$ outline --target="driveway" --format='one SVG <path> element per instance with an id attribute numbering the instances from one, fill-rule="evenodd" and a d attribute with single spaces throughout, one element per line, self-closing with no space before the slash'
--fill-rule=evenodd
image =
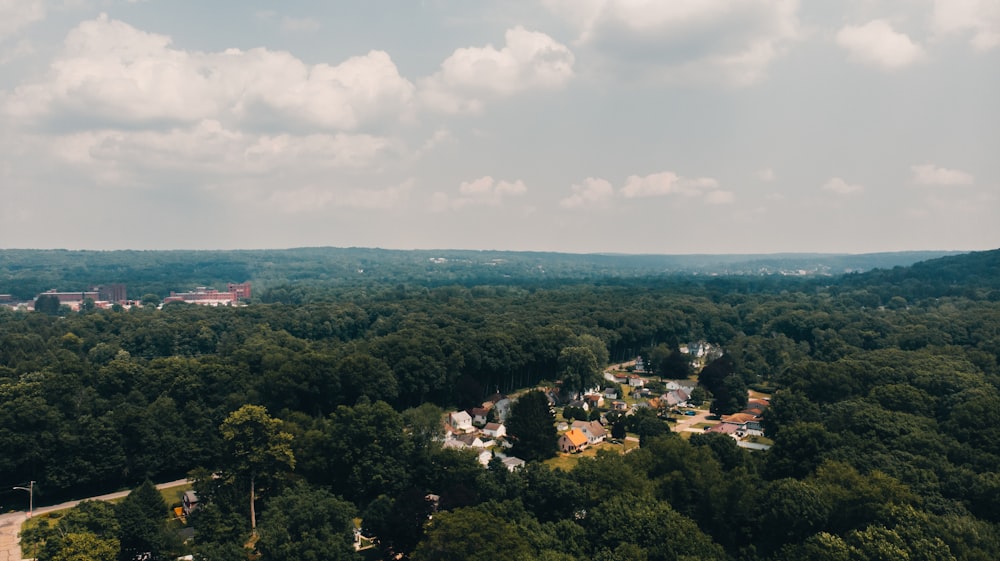
<path id="1" fill-rule="evenodd" d="M 705 430 L 701 428 L 695 428 L 694 425 L 707 422 L 715 424 L 717 421 L 711 421 L 706 418 L 712 414 L 707 410 L 703 410 L 699 409 L 694 416 L 681 415 L 672 426 L 672 432 L 694 432 L 701 433 Z"/>

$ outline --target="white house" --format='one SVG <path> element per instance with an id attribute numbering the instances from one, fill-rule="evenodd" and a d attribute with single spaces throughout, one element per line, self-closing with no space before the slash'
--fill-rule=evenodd
<path id="1" fill-rule="evenodd" d="M 463 433 L 472 432 L 474 429 L 471 416 L 466 411 L 458 411 L 456 412 L 449 413 L 448 422 L 454 432 Z"/>
<path id="2" fill-rule="evenodd" d="M 495 438 L 501 438 L 506 436 L 506 429 L 503 424 L 495 423 L 487 423 L 483 429 L 483 434 L 490 437 Z"/>
<path id="3" fill-rule="evenodd" d="M 606 429 L 597 421 L 574 421 L 572 425 L 572 429 L 577 429 L 583 433 L 587 438 L 588 444 L 593 445 L 605 440 L 607 433 Z"/>

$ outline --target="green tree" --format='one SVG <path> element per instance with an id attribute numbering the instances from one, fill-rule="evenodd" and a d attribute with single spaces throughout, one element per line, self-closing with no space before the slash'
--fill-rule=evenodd
<path id="1" fill-rule="evenodd" d="M 640 446 L 646 445 L 650 439 L 657 437 L 662 436 L 671 432 L 668 424 L 658 417 L 655 411 L 649 408 L 639 408 L 631 415 L 625 417 L 627 424 L 628 430 L 637 434 L 640 440 Z"/>
<path id="2" fill-rule="evenodd" d="M 586 347 L 590 349 L 597 361 L 598 367 L 602 368 L 608 364 L 609 360 L 609 352 L 606 343 L 600 338 L 596 336 L 588 334 L 583 334 L 577 337 L 577 342 L 578 346 Z"/>
<path id="3" fill-rule="evenodd" d="M 524 560 L 531 559 L 533 551 L 525 536 L 510 521 L 474 508 L 461 508 L 453 511 L 437 513 L 428 525 L 425 537 L 417 547 L 412 556 L 413 561 L 492 561 L 497 559 Z"/>
<path id="4" fill-rule="evenodd" d="M 394 496 L 409 486 L 412 475 L 411 463 L 415 450 L 414 439 L 403 427 L 403 416 L 384 401 L 371 402 L 363 397 L 354 407 L 340 406 L 326 419 L 317 420 L 316 428 L 308 431 L 296 442 L 298 453 L 303 460 L 298 471 L 314 484 L 327 485 L 336 494 L 362 506 L 382 494 Z"/>
<path id="5" fill-rule="evenodd" d="M 60 313 L 61 304 L 57 296 L 47 294 L 43 294 L 38 296 L 34 304 L 35 311 L 51 315 L 56 315 Z"/>
<path id="6" fill-rule="evenodd" d="M 394 499 L 383 494 L 371 502 L 362 514 L 363 527 L 366 535 L 376 537 L 385 557 L 391 558 L 398 554 L 409 555 L 424 536 L 424 526 L 434 511 L 434 505 L 420 489 L 411 488 L 403 492 Z"/>
<path id="7" fill-rule="evenodd" d="M 310 488 L 304 484 L 287 489 L 267 502 L 265 516 L 260 528 L 260 537 L 257 547 L 263 559 L 279 561 L 345 561 L 357 559 L 352 540 L 354 505 L 335 496 L 324 490 Z"/>
<path id="8" fill-rule="evenodd" d="M 585 390 L 596 385 L 600 379 L 600 368 L 596 358 L 590 348 L 584 346 L 564 347 L 560 352 L 558 359 L 558 377 L 563 383 L 563 390 L 572 393 Z"/>
<path id="9" fill-rule="evenodd" d="M 62 538 L 60 549 L 51 556 L 50 561 L 115 561 L 119 553 L 119 542 L 113 538 L 101 538 L 91 533 L 69 533 Z"/>
<path id="10" fill-rule="evenodd" d="M 167 505 L 153 484 L 148 480 L 134 490 L 123 500 L 115 506 L 115 514 L 120 528 L 118 536 L 121 547 L 121 559 L 128 561 L 143 553 L 150 553 L 154 559 L 159 558 L 166 547 L 168 539 L 165 526 Z"/>
<path id="11" fill-rule="evenodd" d="M 554 456 L 557 450 L 557 434 L 554 415 L 551 410 L 546 396 L 542 391 L 534 390 L 523 395 L 515 401 L 511 408 L 510 417 L 507 422 L 508 437 L 513 443 L 512 453 L 526 460 L 545 459 Z"/>
<path id="12" fill-rule="evenodd" d="M 758 539 L 754 541 L 761 550 L 772 551 L 780 548 L 783 544 L 799 542 L 823 528 L 830 514 L 831 506 L 829 499 L 814 485 L 793 479 L 782 479 L 770 483 L 762 494 L 762 500 L 757 504 L 759 530 Z"/>
<path id="13" fill-rule="evenodd" d="M 258 478 L 269 478 L 281 471 L 294 469 L 295 459 L 291 445 L 292 435 L 280 431 L 281 422 L 270 417 L 264 407 L 256 405 L 245 405 L 229 415 L 221 424 L 220 429 L 226 449 L 226 471 L 232 476 L 247 478 L 249 485 L 249 493 L 251 528 L 252 533 L 256 534 L 256 490 Z"/>

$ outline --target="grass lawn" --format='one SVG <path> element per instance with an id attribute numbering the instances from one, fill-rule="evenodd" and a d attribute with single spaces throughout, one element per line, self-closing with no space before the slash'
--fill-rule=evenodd
<path id="1" fill-rule="evenodd" d="M 559 468 L 570 472 L 581 458 L 589 458 L 596 457 L 599 450 L 617 451 L 623 454 L 627 451 L 638 447 L 638 442 L 627 440 L 620 444 L 602 443 L 596 446 L 590 447 L 580 453 L 572 454 L 568 454 L 560 453 L 555 457 L 545 461 L 544 463 L 553 469 Z"/>
<path id="2" fill-rule="evenodd" d="M 170 510 L 171 508 L 182 505 L 182 498 L 185 492 L 192 489 L 192 484 L 189 482 L 179 486 L 162 489 L 159 490 L 161 495 Z"/>

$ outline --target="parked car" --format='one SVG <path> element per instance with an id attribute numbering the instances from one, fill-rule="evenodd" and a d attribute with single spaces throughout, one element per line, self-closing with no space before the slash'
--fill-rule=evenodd
<path id="1" fill-rule="evenodd" d="M 697 415 L 697 412 L 692 410 L 689 410 L 684 412 L 684 415 L 689 416 L 693 416 Z"/>

